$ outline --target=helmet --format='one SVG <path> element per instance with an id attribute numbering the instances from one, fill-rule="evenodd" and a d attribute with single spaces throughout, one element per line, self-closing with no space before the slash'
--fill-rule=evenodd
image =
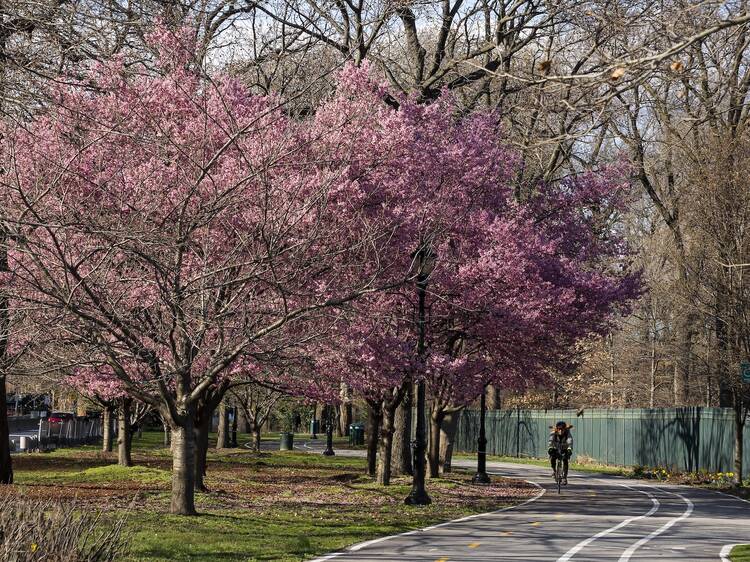
<path id="1" fill-rule="evenodd" d="M 561 420 L 556 423 L 556 427 L 565 429 L 567 426 L 566 422 Z"/>

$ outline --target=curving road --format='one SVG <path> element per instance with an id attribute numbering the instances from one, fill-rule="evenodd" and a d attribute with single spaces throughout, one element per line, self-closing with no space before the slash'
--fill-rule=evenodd
<path id="1" fill-rule="evenodd" d="M 370 541 L 315 559 L 342 562 L 473 562 L 496 561 L 559 562 L 698 561 L 722 561 L 722 551 L 727 545 L 750 542 L 750 503 L 721 493 L 681 486 L 659 485 L 644 481 L 571 472 L 568 486 L 558 495 L 549 470 L 535 466 L 505 463 L 488 463 L 488 472 L 529 481 L 540 486 L 537 496 L 525 504 L 498 512 L 467 518 L 396 536 Z M 296 448 L 312 452 L 320 450 L 322 442 L 301 442 Z M 340 455 L 361 455 L 362 451 L 341 451 Z M 458 461 L 453 466 L 472 467 L 474 463 Z"/>

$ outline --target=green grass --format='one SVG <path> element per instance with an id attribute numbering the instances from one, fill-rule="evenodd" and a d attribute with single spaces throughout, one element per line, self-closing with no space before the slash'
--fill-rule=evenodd
<path id="1" fill-rule="evenodd" d="M 130 562 L 198 561 L 207 562 L 216 560 L 249 561 L 264 560 L 295 561 L 340 549 L 357 542 L 427 526 L 433 523 L 480 511 L 472 509 L 447 510 L 438 506 L 417 509 L 402 507 L 401 502 L 410 489 L 407 485 L 389 487 L 385 494 L 398 500 L 398 504 L 378 509 L 375 514 L 335 505 L 316 505 L 300 506 L 292 510 L 281 507 L 260 514 L 252 510 L 223 510 L 193 518 L 137 513 L 130 520 L 134 548 Z M 353 491 L 353 496 L 366 496 Z"/>
<path id="2" fill-rule="evenodd" d="M 750 545 L 740 545 L 733 548 L 730 554 L 730 558 L 732 562 L 750 562 Z"/>
<path id="3" fill-rule="evenodd" d="M 34 471 L 27 470 L 18 472 L 16 479 L 16 484 L 31 485 L 37 484 L 42 485 L 57 483 L 74 484 L 92 484 L 115 483 L 122 481 L 130 481 L 149 485 L 170 483 L 171 473 L 166 470 L 141 466 L 127 467 L 116 465 L 105 465 L 77 471 L 64 470 Z"/>
<path id="4" fill-rule="evenodd" d="M 52 499 L 67 502 L 75 498 L 75 509 L 102 511 L 105 523 L 123 517 L 132 548 L 126 562 L 298 561 L 342 548 L 353 543 L 418 528 L 472 514 L 494 510 L 526 499 L 534 489 L 518 482 L 496 479 L 491 487 L 470 486 L 470 474 L 452 474 L 449 479 L 428 480 L 428 490 L 434 502 L 422 508 L 406 507 L 403 502 L 411 487 L 409 478 L 396 478 L 390 487 L 379 486 L 365 475 L 365 459 L 340 456 L 327 457 L 296 451 L 254 453 L 246 449 L 209 450 L 206 483 L 210 492 L 196 494 L 197 517 L 169 516 L 171 458 L 159 432 L 144 432 L 142 439 L 134 439 L 133 456 L 136 466 L 128 468 L 116 465 L 116 453 L 103 454 L 97 446 L 15 456 L 16 493 L 30 499 Z"/>

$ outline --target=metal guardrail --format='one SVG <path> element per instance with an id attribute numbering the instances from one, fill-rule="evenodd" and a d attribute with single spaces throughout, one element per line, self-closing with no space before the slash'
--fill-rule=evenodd
<path id="1" fill-rule="evenodd" d="M 15 424 L 15 427 L 11 426 L 10 440 L 12 450 L 26 451 L 43 450 L 61 447 L 73 447 L 83 445 L 96 444 L 102 438 L 102 419 L 64 419 L 58 422 L 50 422 L 45 417 L 41 419 L 28 419 L 34 423 Z"/>

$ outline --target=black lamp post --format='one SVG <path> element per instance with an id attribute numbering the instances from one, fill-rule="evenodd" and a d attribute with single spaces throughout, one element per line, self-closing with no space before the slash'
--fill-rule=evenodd
<path id="1" fill-rule="evenodd" d="M 490 484 L 491 480 L 489 476 L 486 472 L 486 446 L 487 442 L 485 428 L 486 393 L 487 388 L 485 384 L 482 390 L 480 401 L 480 425 L 478 442 L 477 471 L 472 480 L 472 484 Z"/>
<path id="2" fill-rule="evenodd" d="M 331 405 L 327 405 L 326 408 L 327 413 L 326 418 L 326 448 L 322 455 L 329 456 L 334 456 L 335 454 L 333 448 L 333 425 L 332 416 L 333 408 Z"/>
<path id="3" fill-rule="evenodd" d="M 420 379 L 415 386 L 416 401 L 414 401 L 416 408 L 415 440 L 413 444 L 413 482 L 412 489 L 405 500 L 406 505 L 430 505 L 431 500 L 425 488 L 425 475 L 426 471 L 425 458 L 426 449 L 425 428 L 425 382 Z M 426 350 L 425 336 L 426 332 L 426 293 L 430 274 L 434 266 L 436 256 L 431 250 L 429 246 L 423 246 L 416 254 L 418 268 L 416 283 L 418 298 L 418 340 L 417 353 L 420 358 L 424 358 Z"/>

